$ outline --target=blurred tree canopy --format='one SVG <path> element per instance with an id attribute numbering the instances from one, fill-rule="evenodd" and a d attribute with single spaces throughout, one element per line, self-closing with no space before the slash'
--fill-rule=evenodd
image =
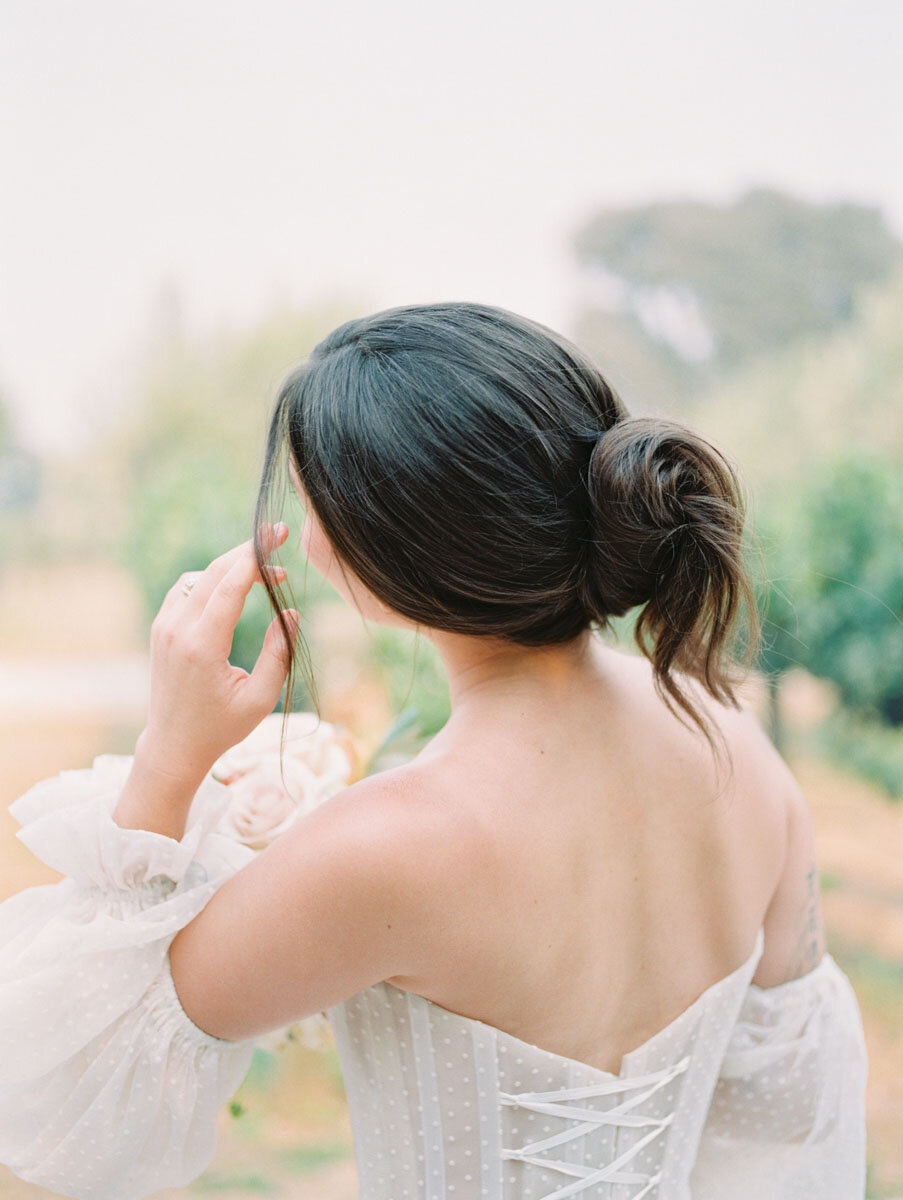
<path id="1" fill-rule="evenodd" d="M 767 494 L 755 523 L 766 554 L 768 575 L 760 592 L 764 646 L 762 661 L 771 688 L 771 732 L 780 749 L 784 742 L 778 697 L 782 673 L 795 664 L 834 683 L 841 705 L 816 733 L 816 746 L 829 757 L 851 767 L 884 789 L 890 797 L 903 800 L 903 477 L 899 457 L 851 446 L 826 460 L 816 460 L 808 470 Z"/>
<path id="2" fill-rule="evenodd" d="M 760 536 L 768 539 L 769 578 L 765 665 L 775 673 L 797 664 L 836 683 L 846 705 L 896 725 L 903 725 L 903 478 L 893 462 L 881 454 L 848 450 L 813 468 L 807 475 L 770 496 L 758 523 Z"/>
<path id="3" fill-rule="evenodd" d="M 808 464 L 831 457 L 850 446 L 879 451 L 903 468 L 903 268 L 898 268 L 883 287 L 862 297 L 853 319 L 830 334 L 791 344 L 743 365 L 695 403 L 691 411 L 692 423 L 737 458 L 749 483 L 763 493 L 802 473 Z"/>
<path id="4" fill-rule="evenodd" d="M 588 298 L 578 324 L 577 338 L 610 370 L 626 401 L 672 410 L 692 404 L 696 396 L 744 364 L 789 344 L 832 332 L 854 318 L 862 292 L 886 282 L 903 260 L 903 247 L 891 233 L 879 208 L 850 203 L 812 204 L 771 188 L 752 188 L 731 204 L 715 204 L 692 200 L 676 200 L 601 211 L 576 232 L 572 250 L 584 274 Z"/>
<path id="5" fill-rule="evenodd" d="M 903 687 L 903 605 L 899 572 L 903 567 L 900 484 L 903 468 L 903 273 L 899 268 L 884 287 L 862 298 L 853 320 L 826 336 L 792 344 L 743 366 L 695 405 L 693 423 L 738 462 L 751 495 L 753 524 L 762 542 L 767 578 L 759 599 L 765 614 L 763 666 L 774 682 L 789 666 L 800 665 L 815 674 L 835 681 L 845 704 L 894 724 Z"/>
<path id="6" fill-rule="evenodd" d="M 903 726 L 903 477 L 890 461 L 877 455 L 844 453 L 821 470 L 804 491 L 802 528 L 807 574 L 798 592 L 803 602 L 802 627 L 806 664 L 811 673 L 831 679 L 838 685 L 842 699 L 853 709 L 870 710 L 889 723 Z"/>

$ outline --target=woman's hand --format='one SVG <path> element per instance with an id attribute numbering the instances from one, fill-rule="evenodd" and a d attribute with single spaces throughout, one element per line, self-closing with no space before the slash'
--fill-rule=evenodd
<path id="1" fill-rule="evenodd" d="M 203 572 L 187 572 L 170 588 L 151 627 L 151 677 L 148 722 L 136 745 L 136 757 L 152 770 L 175 781 L 198 785 L 222 753 L 246 737 L 276 705 L 289 665 L 277 617 L 268 629 L 259 656 L 251 674 L 228 661 L 235 628 L 252 585 L 262 581 L 251 539 L 213 560 Z M 286 539 L 289 527 L 282 523 L 261 527 L 269 554 Z M 292 608 L 283 612 L 290 630 L 297 633 L 299 615 Z M 196 573 L 198 580 L 188 595 L 183 593 L 183 580 Z M 268 566 L 275 581 L 285 578 L 285 569 L 279 566 Z"/>

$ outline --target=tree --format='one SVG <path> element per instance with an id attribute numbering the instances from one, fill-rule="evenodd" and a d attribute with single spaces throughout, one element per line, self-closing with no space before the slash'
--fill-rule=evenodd
<path id="1" fill-rule="evenodd" d="M 575 335 L 611 372 L 627 399 L 677 412 L 691 406 L 696 396 L 732 371 L 784 346 L 840 329 L 855 317 L 863 294 L 887 282 L 901 262 L 903 250 L 878 208 L 849 203 L 812 204 L 767 187 L 752 188 L 729 205 L 679 200 L 602 210 L 577 232 L 572 245 L 586 285 L 587 302 Z"/>
<path id="2" fill-rule="evenodd" d="M 807 494 L 808 564 L 803 622 L 807 664 L 812 673 L 834 680 L 846 705 L 861 710 L 873 710 L 887 723 L 903 726 L 903 478 L 898 465 L 862 451 L 840 455 L 815 479 Z"/>
<path id="3" fill-rule="evenodd" d="M 800 531 L 791 524 L 791 513 L 784 513 L 765 507 L 754 520 L 757 549 L 761 555 L 751 555 L 762 634 L 758 664 L 768 690 L 768 725 L 771 738 L 777 748 L 783 752 L 786 744 L 785 730 L 781 715 L 780 692 L 782 677 L 787 670 L 800 665 L 805 657 L 805 647 L 800 635 L 800 621 L 798 607 L 800 589 L 803 582 L 803 566 L 799 557 Z"/>
<path id="4" fill-rule="evenodd" d="M 793 480 L 779 493 L 773 493 L 755 521 L 767 565 L 767 580 L 759 596 L 765 623 L 761 665 L 776 688 L 783 670 L 800 664 L 813 674 L 834 681 L 844 704 L 864 716 L 877 717 L 891 725 L 903 725 L 903 480 L 892 459 L 859 449 L 840 453 Z"/>
<path id="5" fill-rule="evenodd" d="M 864 297 L 853 321 L 825 337 L 816 337 L 778 349 L 736 370 L 694 406 L 691 423 L 737 457 L 751 485 L 764 495 L 782 491 L 788 481 L 853 446 L 880 454 L 903 465 L 903 271 L 898 269 L 885 287 Z"/>

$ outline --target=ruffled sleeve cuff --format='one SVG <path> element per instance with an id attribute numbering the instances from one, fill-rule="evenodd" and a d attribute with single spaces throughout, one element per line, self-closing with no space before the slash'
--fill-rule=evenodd
<path id="1" fill-rule="evenodd" d="M 175 934 L 198 914 L 221 884 L 256 855 L 253 850 L 215 830 L 229 797 L 226 787 L 207 775 L 191 803 L 183 838 L 118 826 L 111 816 L 131 766 L 132 756 L 102 755 L 90 769 L 66 772 L 37 784 L 9 807 L 22 829 L 16 834 L 42 861 L 65 876 L 60 882 L 26 889 L 0 904 L 0 1161 L 21 1178 L 79 1200 L 137 1200 L 167 1186 L 184 1186 L 201 1173 L 215 1154 L 217 1111 L 241 1084 L 253 1058 L 254 1040 L 231 1042 L 210 1036 L 191 1021 L 179 1002 L 170 971 L 169 948 Z"/>
<path id="2" fill-rule="evenodd" d="M 112 816 L 134 760 L 132 755 L 100 755 L 91 768 L 64 771 L 33 786 L 9 807 L 10 814 L 22 827 L 15 835 L 43 862 L 77 882 L 105 890 L 138 890 L 150 882 L 167 891 L 164 880 L 181 883 L 191 867 L 193 872 L 186 885 L 199 881 L 200 867 L 210 856 L 227 864 L 241 865 L 254 852 L 221 834 L 210 838 L 229 802 L 228 789 L 208 773 L 191 802 L 183 837 L 178 841 L 166 835 L 144 829 L 122 829 Z"/>

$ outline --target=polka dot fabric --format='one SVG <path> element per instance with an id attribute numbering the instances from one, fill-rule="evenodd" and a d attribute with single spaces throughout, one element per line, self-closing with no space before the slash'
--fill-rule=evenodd
<path id="1" fill-rule="evenodd" d="M 253 1058 L 254 1042 L 223 1042 L 196 1027 L 181 1007 L 169 969 L 169 944 L 231 874 L 254 856 L 253 850 L 212 831 L 227 801 L 226 789 L 208 776 L 193 800 L 181 842 L 149 831 L 121 829 L 111 816 L 131 764 L 131 757 L 105 755 L 86 770 L 64 772 L 35 786 L 9 807 L 22 828 L 16 835 L 43 861 L 66 876 L 56 884 L 28 888 L 0 904 L 0 1161 L 22 1179 L 78 1200 L 133 1200 L 195 1180 L 215 1155 L 218 1109 L 239 1087 Z"/>
<path id="2" fill-rule="evenodd" d="M 858 1198 L 865 1196 L 865 1096 L 868 1062 L 859 1006 L 850 981 L 829 953 L 809 975 L 766 989 L 750 984 L 720 1070 L 692 1180 L 692 1200 L 718 1200 L 726 1195 L 739 1200 L 759 1200 L 763 1195 L 778 1200 L 801 1200 L 805 1197 Z"/>
<path id="3" fill-rule="evenodd" d="M 715 983 L 670 1024 L 624 1058 L 617 1075 L 550 1052 L 385 982 L 364 990 L 328 1010 L 350 1102 L 361 1200 L 687 1200 L 860 1200 L 865 1196 L 864 1088 L 866 1060 L 859 1009 L 849 982 L 829 954 L 806 977 L 764 990 L 750 983 L 765 942 L 761 928 L 751 955 L 734 972 Z"/>

